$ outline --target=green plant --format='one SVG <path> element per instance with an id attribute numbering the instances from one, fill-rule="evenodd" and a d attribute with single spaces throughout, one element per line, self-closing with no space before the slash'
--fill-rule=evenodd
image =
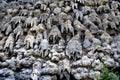
<path id="1" fill-rule="evenodd" d="M 105 66 L 101 71 L 101 79 L 99 80 L 119 80 L 119 74 L 113 70 L 116 68 L 114 68 L 110 69 L 112 70 L 109 69 Z"/>

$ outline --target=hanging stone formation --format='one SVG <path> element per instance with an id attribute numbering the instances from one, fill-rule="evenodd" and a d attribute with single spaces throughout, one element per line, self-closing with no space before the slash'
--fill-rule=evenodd
<path id="1" fill-rule="evenodd" d="M 101 75 L 100 71 L 105 65 L 109 67 L 120 67 L 120 0 L 0 0 L 0 80 L 97 80 Z"/>

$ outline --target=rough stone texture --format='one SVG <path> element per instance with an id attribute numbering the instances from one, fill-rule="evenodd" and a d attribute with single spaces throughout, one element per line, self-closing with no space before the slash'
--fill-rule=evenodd
<path id="1" fill-rule="evenodd" d="M 71 80 L 96 80 L 96 75 L 98 79 L 101 75 L 100 69 L 101 70 L 105 64 L 109 67 L 120 67 L 120 0 L 0 0 L 0 80 Z"/>

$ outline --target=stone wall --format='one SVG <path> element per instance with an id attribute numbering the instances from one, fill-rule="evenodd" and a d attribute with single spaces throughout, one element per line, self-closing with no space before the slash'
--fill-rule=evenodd
<path id="1" fill-rule="evenodd" d="M 0 0 L 0 80 L 95 80 L 101 76 L 101 72 L 100 71 L 105 65 L 109 67 L 120 67 L 120 0 Z"/>

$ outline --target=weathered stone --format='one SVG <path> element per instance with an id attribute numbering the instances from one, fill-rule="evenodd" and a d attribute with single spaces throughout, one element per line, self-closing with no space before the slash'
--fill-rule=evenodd
<path id="1" fill-rule="evenodd" d="M 99 79 L 101 75 L 101 71 L 104 66 L 105 65 L 109 67 L 119 67 L 120 65 L 120 10 L 119 8 L 120 4 L 120 0 L 0 0 L 0 79 L 7 80 L 70 80 L 72 76 L 76 80 L 89 80 L 93 79 L 95 80 Z M 110 74 L 117 78 L 114 74 L 110 73 Z"/>

